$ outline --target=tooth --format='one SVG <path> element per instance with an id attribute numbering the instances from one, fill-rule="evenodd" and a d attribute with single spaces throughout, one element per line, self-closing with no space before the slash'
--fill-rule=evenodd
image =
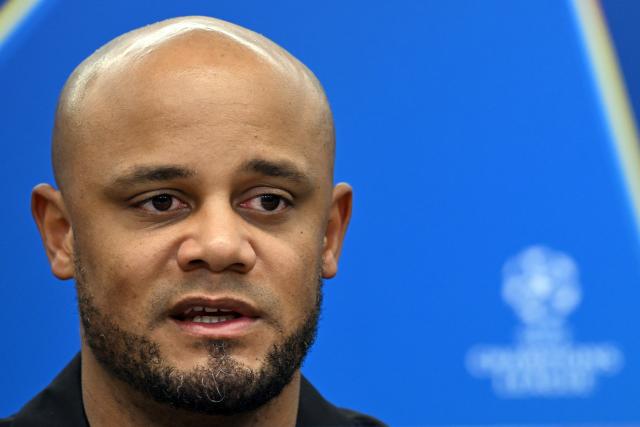
<path id="1" fill-rule="evenodd" d="M 203 316 L 195 316 L 192 321 L 198 323 L 217 323 L 226 321 L 235 319 L 233 318 L 235 317 L 231 315 L 219 316 L 210 316 L 207 315 Z"/>
<path id="2" fill-rule="evenodd" d="M 204 310 L 207 312 L 216 312 L 219 310 L 216 308 L 205 307 Z"/>
<path id="3" fill-rule="evenodd" d="M 187 314 L 191 312 L 192 310 L 191 306 L 190 308 L 189 308 L 183 312 L 185 313 L 183 314 Z"/>
<path id="4" fill-rule="evenodd" d="M 203 311 L 203 307 L 199 306 L 197 306 L 192 309 L 195 311 Z"/>
<path id="5" fill-rule="evenodd" d="M 222 309 L 218 309 L 222 312 L 231 312 L 234 310 L 228 309 L 220 308 Z"/>

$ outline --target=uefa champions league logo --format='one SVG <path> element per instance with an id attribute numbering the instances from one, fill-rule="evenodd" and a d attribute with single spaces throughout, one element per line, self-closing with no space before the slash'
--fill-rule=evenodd
<path id="1" fill-rule="evenodd" d="M 604 343 L 574 344 L 567 319 L 572 312 L 577 309 L 582 299 L 577 265 L 568 255 L 540 246 L 533 246 L 507 261 L 503 268 L 502 298 L 514 311 L 521 323 L 516 330 L 516 342 L 508 346 L 477 345 L 467 353 L 467 367 L 471 374 L 478 377 L 490 377 L 494 393 L 506 398 L 547 397 L 588 397 L 595 389 L 600 374 L 613 375 L 621 369 L 623 361 L 622 352 L 612 344 Z"/>
<path id="2" fill-rule="evenodd" d="M 502 294 L 503 298 L 514 310 L 522 322 L 530 327 L 543 328 L 559 327 L 564 323 L 566 318 L 579 304 L 581 297 L 577 274 L 577 269 L 572 259 L 561 253 L 551 251 L 542 247 L 532 247 L 507 262 L 503 269 L 503 283 Z"/>

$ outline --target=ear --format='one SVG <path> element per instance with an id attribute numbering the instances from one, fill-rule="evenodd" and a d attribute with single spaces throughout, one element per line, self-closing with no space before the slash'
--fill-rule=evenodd
<path id="1" fill-rule="evenodd" d="M 352 207 L 352 189 L 347 183 L 339 183 L 334 189 L 332 203 L 329 214 L 328 222 L 325 234 L 324 241 L 322 261 L 322 277 L 327 279 L 335 276 L 337 272 L 338 262 L 343 241 L 351 215 Z"/>
<path id="2" fill-rule="evenodd" d="M 32 190 L 31 205 L 32 214 L 37 225 L 54 275 L 60 279 L 69 279 L 74 276 L 73 253 L 73 236 L 71 226 L 61 193 L 48 184 L 39 184 Z"/>

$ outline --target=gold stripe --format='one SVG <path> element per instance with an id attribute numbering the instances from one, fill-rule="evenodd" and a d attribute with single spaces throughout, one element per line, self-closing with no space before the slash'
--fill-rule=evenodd
<path id="1" fill-rule="evenodd" d="M 631 106 L 609 32 L 598 0 L 572 0 L 576 12 L 593 70 L 609 129 L 614 141 L 618 157 L 632 202 L 637 227 L 640 227 L 640 151 L 638 134 Z"/>
<path id="2" fill-rule="evenodd" d="M 0 45 L 4 42 L 9 35 L 21 21 L 33 8 L 40 0 L 10 0 L 0 8 Z"/>

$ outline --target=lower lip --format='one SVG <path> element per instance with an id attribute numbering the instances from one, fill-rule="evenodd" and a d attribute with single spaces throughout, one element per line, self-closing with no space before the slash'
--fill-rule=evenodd
<path id="1" fill-rule="evenodd" d="M 191 335 L 209 338 L 233 338 L 244 334 L 256 323 L 258 319 L 244 316 L 235 319 L 214 323 L 204 323 L 172 319 L 179 328 Z"/>

